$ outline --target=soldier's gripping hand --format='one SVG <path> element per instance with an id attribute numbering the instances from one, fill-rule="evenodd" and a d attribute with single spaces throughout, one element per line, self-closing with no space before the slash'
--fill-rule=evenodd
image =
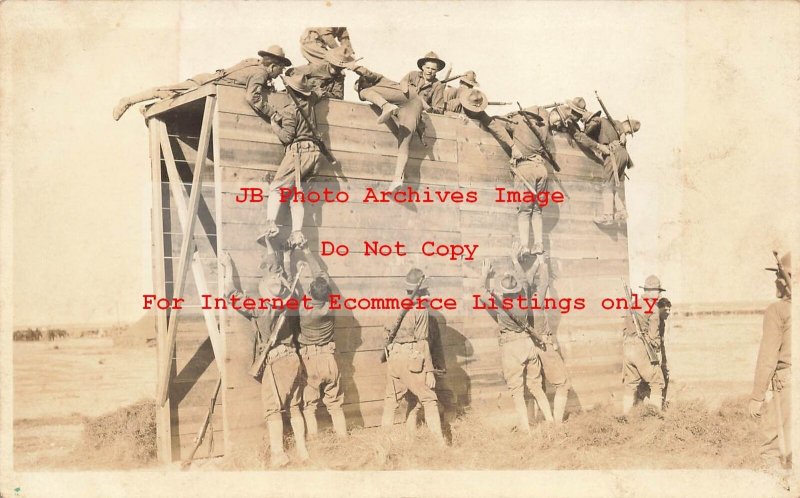
<path id="1" fill-rule="evenodd" d="M 749 404 L 748 409 L 750 416 L 754 419 L 759 419 L 761 416 L 761 410 L 763 403 L 763 401 L 750 400 Z"/>
<path id="2" fill-rule="evenodd" d="M 426 374 L 425 382 L 427 386 L 431 389 L 434 389 L 436 385 L 436 379 L 433 371 L 427 371 Z"/>
<path id="3" fill-rule="evenodd" d="M 610 155 L 610 149 L 607 145 L 599 144 L 597 146 L 597 150 L 601 152 L 604 155 Z"/>
<path id="4" fill-rule="evenodd" d="M 517 165 L 515 164 L 524 157 L 517 147 L 515 143 L 513 146 L 512 144 L 512 151 L 510 163 L 513 165 Z"/>
<path id="5" fill-rule="evenodd" d="M 481 274 L 484 280 L 490 276 L 492 272 L 492 266 L 491 262 L 487 259 L 484 259 L 482 263 L 481 272 Z"/>

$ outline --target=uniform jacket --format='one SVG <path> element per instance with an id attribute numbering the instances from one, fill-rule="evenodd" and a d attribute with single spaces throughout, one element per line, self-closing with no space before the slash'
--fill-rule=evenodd
<path id="1" fill-rule="evenodd" d="M 441 82 L 435 80 L 432 85 L 421 91 L 419 90 L 428 83 L 423 77 L 421 71 L 411 71 L 400 81 L 401 88 L 408 88 L 408 95 L 419 95 L 427 104 L 431 106 L 431 112 L 440 114 L 444 112 L 445 108 L 444 91 L 445 85 Z"/>
<path id="2" fill-rule="evenodd" d="M 756 364 L 754 383 L 751 396 L 753 400 L 762 401 L 769 386 L 773 375 L 778 370 L 791 367 L 791 301 L 786 298 L 768 305 L 763 320 L 763 333 Z"/>
<path id="3" fill-rule="evenodd" d="M 310 140 L 314 141 L 314 135 L 312 129 L 306 122 L 297 106 L 291 100 L 287 105 L 277 111 L 277 115 L 281 118 L 276 120 L 278 128 L 273 128 L 279 139 L 284 146 L 300 140 Z M 313 94 L 311 97 L 303 100 L 297 99 L 306 115 L 314 126 L 316 126 L 316 122 L 313 104 Z"/>
<path id="4" fill-rule="evenodd" d="M 297 73 L 305 76 L 307 82 L 312 89 L 317 98 L 326 98 L 342 100 L 344 96 L 344 86 L 345 76 L 343 72 L 336 76 L 331 75 L 331 65 L 327 62 L 311 63 L 291 69 L 292 74 Z"/>
<path id="5" fill-rule="evenodd" d="M 270 118 L 276 109 L 268 103 L 267 95 L 275 91 L 271 78 L 260 58 L 250 58 L 241 61 L 237 64 L 226 69 L 217 71 L 216 73 L 199 75 L 191 79 L 200 85 L 216 79 L 232 82 L 246 87 L 245 97 L 249 105 L 260 115 Z"/>
<path id="6" fill-rule="evenodd" d="M 523 116 L 518 113 L 514 113 L 508 118 L 513 122 L 511 123 L 500 121 L 511 136 L 513 141 L 511 145 L 518 150 L 523 157 L 543 154 L 543 146 L 537 137 L 527 124 Z M 529 118 L 531 122 L 536 128 L 541 136 L 546 140 L 544 145 L 551 154 L 555 154 L 555 148 L 553 139 L 549 131 L 549 127 L 545 121 L 540 124 L 536 119 Z"/>
<path id="7" fill-rule="evenodd" d="M 660 331 L 662 320 L 660 313 L 657 310 L 650 314 L 644 314 L 634 311 L 633 314 L 636 318 L 639 327 L 651 346 L 657 351 L 661 348 L 661 340 L 662 336 Z M 637 336 L 636 329 L 631 319 L 631 314 L 627 314 L 625 320 L 625 325 L 623 330 L 624 338 L 624 342 L 637 342 L 641 340 Z"/>
<path id="8" fill-rule="evenodd" d="M 299 329 L 297 315 L 285 309 L 281 310 L 261 310 L 263 309 L 249 310 L 240 308 L 237 311 L 243 316 L 251 321 L 255 326 L 257 332 L 264 341 L 268 341 L 272 333 L 272 328 L 273 324 L 283 313 L 287 313 L 286 318 L 278 333 L 276 345 L 285 345 L 291 347 L 295 347 L 295 342 Z M 239 290 L 231 293 L 240 299 L 244 299 L 249 296 Z"/>

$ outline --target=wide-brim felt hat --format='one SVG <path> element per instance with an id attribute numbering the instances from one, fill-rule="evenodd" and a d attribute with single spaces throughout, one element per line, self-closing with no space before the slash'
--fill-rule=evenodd
<path id="1" fill-rule="evenodd" d="M 510 273 L 506 272 L 496 285 L 496 289 L 498 293 L 505 294 L 518 294 L 522 289 L 521 283 Z"/>
<path id="2" fill-rule="evenodd" d="M 791 263 L 791 252 L 786 252 L 780 259 L 780 263 L 784 270 L 790 275 L 792 274 Z M 767 270 L 776 272 L 779 270 L 776 268 L 764 268 Z"/>
<path id="3" fill-rule="evenodd" d="M 266 57 L 271 58 L 277 61 L 280 65 L 288 67 L 292 65 L 291 61 L 286 57 L 283 49 L 278 45 L 271 45 L 268 49 L 264 50 L 259 50 L 258 55 L 262 57 Z"/>
<path id="4" fill-rule="evenodd" d="M 459 80 L 460 82 L 468 86 L 473 87 L 478 87 L 480 86 L 476 78 L 476 73 L 470 70 L 465 73 Z"/>
<path id="5" fill-rule="evenodd" d="M 555 107 L 550 111 L 549 115 L 551 124 L 557 121 L 561 123 L 565 123 L 569 119 L 567 114 L 570 114 L 571 109 L 565 105 L 560 105 Z"/>
<path id="6" fill-rule="evenodd" d="M 629 117 L 622 123 L 624 127 L 627 123 L 627 127 L 632 135 L 637 132 L 638 132 L 641 127 L 641 123 L 638 120 L 632 119 Z"/>
<path id="7" fill-rule="evenodd" d="M 407 274 L 404 283 L 407 291 L 411 291 L 415 290 L 417 286 L 421 279 L 425 278 L 424 272 L 417 268 L 412 268 Z M 427 280 L 421 284 L 419 288 L 423 290 L 428 288 Z"/>
<path id="8" fill-rule="evenodd" d="M 487 108 L 488 104 L 488 98 L 482 91 L 476 88 L 472 88 L 467 91 L 460 92 L 459 97 L 459 101 L 464 108 L 472 112 L 481 112 Z"/>
<path id="9" fill-rule="evenodd" d="M 327 51 L 325 58 L 330 64 L 339 67 L 345 67 L 355 61 L 351 50 L 346 46 L 340 46 Z"/>
<path id="10" fill-rule="evenodd" d="M 585 99 L 581 97 L 577 97 L 572 99 L 567 99 L 566 104 L 570 109 L 574 111 L 580 115 L 584 115 L 587 112 Z"/>
<path id="11" fill-rule="evenodd" d="M 295 91 L 305 96 L 309 96 L 311 93 L 311 88 L 307 83 L 304 75 L 295 72 L 294 73 L 283 78 L 285 85 Z"/>
<path id="12" fill-rule="evenodd" d="M 645 280 L 644 286 L 638 286 L 645 291 L 650 290 L 657 290 L 663 292 L 667 291 L 661 287 L 661 283 L 659 278 L 654 275 L 649 275 Z"/>
<path id="13" fill-rule="evenodd" d="M 443 69 L 445 65 L 446 65 L 444 61 L 440 59 L 436 53 L 431 51 L 426 54 L 423 58 L 418 59 L 417 64 L 418 68 L 421 69 L 423 65 L 427 62 L 432 62 L 436 63 L 438 67 L 437 72 Z"/>

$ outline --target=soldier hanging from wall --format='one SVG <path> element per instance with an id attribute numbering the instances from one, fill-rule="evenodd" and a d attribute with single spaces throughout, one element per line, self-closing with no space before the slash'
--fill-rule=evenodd
<path id="1" fill-rule="evenodd" d="M 238 311 L 252 323 L 255 335 L 254 352 L 255 361 L 250 370 L 261 383 L 261 393 L 264 415 L 267 425 L 270 444 L 270 465 L 274 468 L 286 466 L 289 461 L 283 446 L 283 413 L 289 412 L 298 457 L 302 462 L 309 459 L 305 438 L 305 426 L 300 406 L 304 381 L 304 369 L 296 350 L 297 336 L 299 332 L 297 316 L 289 313 L 286 309 L 251 310 L 237 307 Z M 262 264 L 263 274 L 258 286 L 260 296 L 267 299 L 291 297 L 292 289 L 275 253 L 269 249 Z M 235 286 L 233 279 L 233 267 L 230 255 L 226 251 L 221 258 L 224 274 L 225 296 L 235 295 L 241 300 L 248 297 Z"/>
<path id="2" fill-rule="evenodd" d="M 446 111 L 460 113 L 468 118 L 476 120 L 495 138 L 507 154 L 511 156 L 511 147 L 513 142 L 503 123 L 498 119 L 487 114 L 485 110 L 489 104 L 488 99 L 480 89 L 474 71 L 467 71 L 461 79 L 457 89 L 448 87 L 445 92 L 446 104 Z"/>
<path id="3" fill-rule="evenodd" d="M 342 47 L 347 50 L 350 54 L 354 53 L 348 32 L 346 27 L 312 27 L 306 29 L 303 33 L 300 39 L 301 51 L 303 57 L 311 63 L 318 63 L 325 62 L 328 51 Z"/>
<path id="4" fill-rule="evenodd" d="M 272 239 L 278 235 L 279 231 L 275 221 L 280 208 L 280 189 L 293 187 L 302 191 L 302 182 L 315 174 L 319 164 L 320 150 L 314 128 L 316 121 L 314 109 L 315 97 L 304 76 L 298 73 L 285 77 L 286 89 L 292 98 L 288 104 L 276 112 L 271 122 L 272 128 L 285 148 L 285 154 L 269 187 L 269 194 L 267 201 L 266 229 L 256 240 L 267 245 L 267 239 Z M 290 207 L 292 231 L 287 244 L 292 248 L 306 246 L 306 239 L 302 232 L 304 216 L 304 204 L 300 202 L 291 202 Z"/>
<path id="5" fill-rule="evenodd" d="M 214 73 L 202 73 L 180 83 L 156 87 L 122 98 L 114 109 L 113 118 L 118 121 L 129 107 L 135 104 L 149 100 L 170 98 L 210 82 L 222 80 L 246 86 L 245 97 L 248 103 L 258 114 L 270 118 L 274 110 L 267 101 L 267 95 L 275 91 L 271 80 L 282 74 L 285 68 L 291 65 L 291 61 L 285 57 L 283 49 L 279 45 L 274 45 L 265 50 L 258 51 L 260 59 L 254 58 L 244 60 L 229 68 L 218 70 Z"/>
<path id="6" fill-rule="evenodd" d="M 627 136 L 638 132 L 641 125 L 639 121 L 630 119 L 623 121 L 612 121 L 607 117 L 601 117 L 599 111 L 585 118 L 584 131 L 576 131 L 573 138 L 580 144 L 590 149 L 603 163 L 605 177 L 602 194 L 603 214 L 594 220 L 600 226 L 607 226 L 617 222 L 624 222 L 627 218 L 627 213 L 624 201 L 622 197 L 622 188 L 626 174 L 626 170 L 634 166 L 626 148 Z M 571 108 L 578 113 L 585 112 L 585 105 L 582 109 L 573 102 L 568 102 Z"/>

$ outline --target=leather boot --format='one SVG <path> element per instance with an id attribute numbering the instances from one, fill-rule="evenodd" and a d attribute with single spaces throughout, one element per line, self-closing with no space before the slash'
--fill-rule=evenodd
<path id="1" fill-rule="evenodd" d="M 529 434 L 530 432 L 528 410 L 526 402 L 524 397 L 524 393 L 520 393 L 520 394 L 512 396 L 518 420 L 517 426 L 520 431 Z"/>
<path id="2" fill-rule="evenodd" d="M 382 124 L 391 119 L 395 116 L 398 110 L 399 109 L 397 105 L 388 102 L 382 106 L 382 111 L 380 115 L 377 119 L 377 124 Z"/>
<path id="3" fill-rule="evenodd" d="M 270 452 L 271 456 L 270 461 L 270 467 L 277 468 L 285 466 L 289 463 L 289 459 L 284 450 L 283 445 L 283 420 L 281 415 L 277 413 L 277 416 L 270 417 L 267 422 L 269 439 L 270 441 Z"/>
<path id="4" fill-rule="evenodd" d="M 434 402 L 430 402 L 423 405 L 426 423 L 439 444 L 444 445 L 446 444 L 442 431 L 440 415 L 438 409 L 438 403 Z"/>
<path id="5" fill-rule="evenodd" d="M 342 409 L 337 410 L 329 410 L 331 417 L 334 430 L 337 436 L 342 437 L 346 437 L 348 433 L 347 432 L 347 428 L 345 416 Z"/>

